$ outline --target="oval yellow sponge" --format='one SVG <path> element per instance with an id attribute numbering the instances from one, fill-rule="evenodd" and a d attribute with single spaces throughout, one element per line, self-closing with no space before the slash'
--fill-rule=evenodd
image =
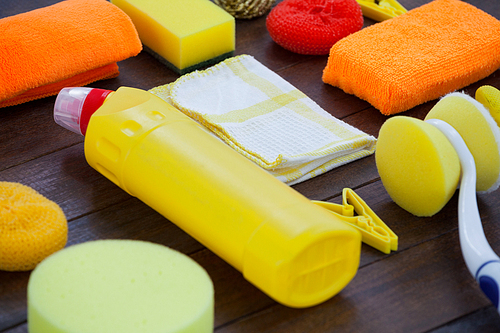
<path id="1" fill-rule="evenodd" d="M 474 158 L 476 167 L 477 177 L 476 190 L 483 192 L 490 192 L 498 188 L 500 181 L 500 130 L 495 121 L 485 107 L 480 103 L 468 95 L 461 93 L 453 93 L 445 96 L 435 105 L 427 115 L 425 119 L 439 119 L 444 121 L 451 125 L 460 134 Z"/>
<path id="2" fill-rule="evenodd" d="M 20 183 L 0 182 L 0 270 L 13 271 L 24 271 L 31 270 L 46 257 L 64 247 L 67 240 L 67 221 L 62 210 L 57 204 L 43 196 L 33 189 Z"/>
<path id="3" fill-rule="evenodd" d="M 446 138 L 437 128 L 418 119 L 402 116 L 397 116 L 387 120 L 380 129 L 375 156 L 377 168 L 384 186 L 394 202 L 407 211 L 417 216 L 431 216 L 438 212 L 449 200 L 457 188 L 460 174 L 460 165 L 458 157 L 450 142 Z"/>
<path id="4" fill-rule="evenodd" d="M 99 240 L 72 246 L 53 254 L 38 265 L 31 275 L 28 285 L 28 329 L 30 333 L 50 332 L 55 333 L 106 333 L 117 332 L 122 333 L 191 332 L 195 333 L 213 332 L 213 285 L 208 275 L 203 268 L 187 256 L 161 245 L 141 241 L 125 240 Z"/>

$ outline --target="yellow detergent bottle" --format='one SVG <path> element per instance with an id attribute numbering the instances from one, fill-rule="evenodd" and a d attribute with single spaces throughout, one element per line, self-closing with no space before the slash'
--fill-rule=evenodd
<path id="1" fill-rule="evenodd" d="M 139 89 L 121 87 L 115 92 L 104 90 L 78 87 L 62 89 L 55 103 L 54 116 L 57 123 L 77 133 L 85 135 L 85 156 L 90 165 L 131 195 L 138 198 L 174 223 L 242 273 L 245 278 L 278 302 L 291 307 L 306 307 L 318 304 L 332 297 L 345 287 L 355 275 L 359 265 L 362 234 L 329 211 L 315 204 L 232 149 L 186 115 L 154 95 Z"/>

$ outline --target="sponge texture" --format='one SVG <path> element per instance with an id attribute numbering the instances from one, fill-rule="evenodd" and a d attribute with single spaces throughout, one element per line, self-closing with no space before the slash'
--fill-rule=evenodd
<path id="1" fill-rule="evenodd" d="M 111 0 L 116 5 L 129 15 L 133 22 L 146 49 L 179 74 L 183 74 L 194 69 L 217 62 L 233 54 L 235 47 L 235 20 L 231 15 L 210 1 L 206 0 Z"/>
<path id="2" fill-rule="evenodd" d="M 370 26 L 343 39 L 332 47 L 327 65 L 323 74 L 323 81 L 367 101 L 386 115 L 402 112 L 422 103 L 438 98 L 486 77 L 496 71 L 500 66 L 500 21 L 490 15 L 463 1 L 455 0 L 435 0 L 395 18 Z"/>
<path id="3" fill-rule="evenodd" d="M 428 114 L 425 119 L 439 119 L 444 121 L 451 125 L 460 134 L 474 158 L 476 167 L 477 178 L 476 185 L 477 191 L 484 192 L 489 192 L 497 189 L 500 183 L 500 130 L 495 121 L 483 105 L 468 95 L 461 93 L 453 93 L 447 95 L 438 102 L 431 110 Z"/>
<path id="4" fill-rule="evenodd" d="M 143 332 L 153 333 L 160 332 L 213 332 L 213 285 L 207 273 L 195 262 L 188 257 L 164 246 L 142 241 L 122 240 L 100 240 L 72 246 L 56 253 L 45 260 L 33 271 L 28 284 L 28 329 L 30 333 L 39 333 L 43 332 L 60 333 L 80 332 L 78 333 Z"/>
<path id="5" fill-rule="evenodd" d="M 375 155 L 377 168 L 384 186 L 394 202 L 407 211 L 417 216 L 431 216 L 437 213 L 449 200 L 457 188 L 460 174 L 460 165 L 458 157 L 450 142 L 446 138 L 437 128 L 418 119 L 401 116 L 397 116 L 387 120 L 380 129 L 377 147 Z"/>
<path id="6" fill-rule="evenodd" d="M 31 270 L 46 257 L 63 248 L 67 240 L 67 221 L 61 208 L 54 202 L 46 198 L 30 187 L 18 183 L 6 182 L 0 182 L 0 270 L 13 271 L 24 271 Z"/>

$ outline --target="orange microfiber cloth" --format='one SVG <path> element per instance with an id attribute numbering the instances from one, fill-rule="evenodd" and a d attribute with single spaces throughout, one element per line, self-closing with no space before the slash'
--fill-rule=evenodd
<path id="1" fill-rule="evenodd" d="M 128 16 L 117 7 L 105 0 L 68 0 L 43 8 L 1 19 L 0 26 L 0 107 L 14 105 L 56 94 L 65 86 L 83 86 L 98 80 L 116 77 L 119 73 L 116 62 L 138 54 L 141 50 L 142 46 L 134 26 Z"/>
<path id="2" fill-rule="evenodd" d="M 398 113 L 466 86 L 491 74 L 500 67 L 500 21 L 469 4 L 458 0 L 435 0 L 396 18 L 376 24 L 353 34 L 337 42 L 330 51 L 328 62 L 323 74 L 323 81 L 367 101 L 386 115 Z"/>

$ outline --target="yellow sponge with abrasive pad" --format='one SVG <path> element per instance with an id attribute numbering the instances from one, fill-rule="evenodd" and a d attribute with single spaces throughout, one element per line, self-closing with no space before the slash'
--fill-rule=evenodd
<path id="1" fill-rule="evenodd" d="M 417 216 L 431 216 L 438 212 L 449 200 L 457 188 L 460 171 L 460 166 L 458 156 L 449 141 L 437 128 L 418 119 L 402 116 L 397 116 L 387 120 L 380 129 L 375 156 L 377 168 L 385 188 L 394 202 L 404 209 Z"/>
<path id="2" fill-rule="evenodd" d="M 416 216 L 431 216 L 438 212 L 448 201 L 456 190 L 460 176 L 460 162 L 452 145 L 440 131 L 429 123 L 413 118 L 399 116 L 389 119 L 381 128 L 377 144 L 376 159 L 377 166 L 382 182 L 392 199 L 403 208 Z M 496 121 L 500 120 L 500 91 L 493 87 L 483 86 L 476 92 L 477 100 L 463 93 L 451 93 L 442 98 L 431 110 L 424 120 L 439 119 L 451 125 L 460 135 L 466 144 L 474 159 L 476 167 L 476 191 L 489 192 L 497 189 L 500 184 L 500 130 Z"/>
<path id="3" fill-rule="evenodd" d="M 232 56 L 235 49 L 235 18 L 218 6 L 208 0 L 111 0 L 111 2 L 123 10 L 132 20 L 146 49 L 169 67 L 179 74 L 183 74 L 199 68 L 217 63 L 227 57 Z"/>
<path id="4" fill-rule="evenodd" d="M 28 285 L 28 329 L 30 333 L 50 332 L 55 333 L 108 333 L 112 332 L 129 333 L 147 332 L 194 333 L 213 332 L 213 285 L 208 275 L 198 264 L 188 257 L 164 246 L 142 241 L 124 240 L 99 240 L 72 246 L 53 254 L 38 265 L 31 275 Z"/>

